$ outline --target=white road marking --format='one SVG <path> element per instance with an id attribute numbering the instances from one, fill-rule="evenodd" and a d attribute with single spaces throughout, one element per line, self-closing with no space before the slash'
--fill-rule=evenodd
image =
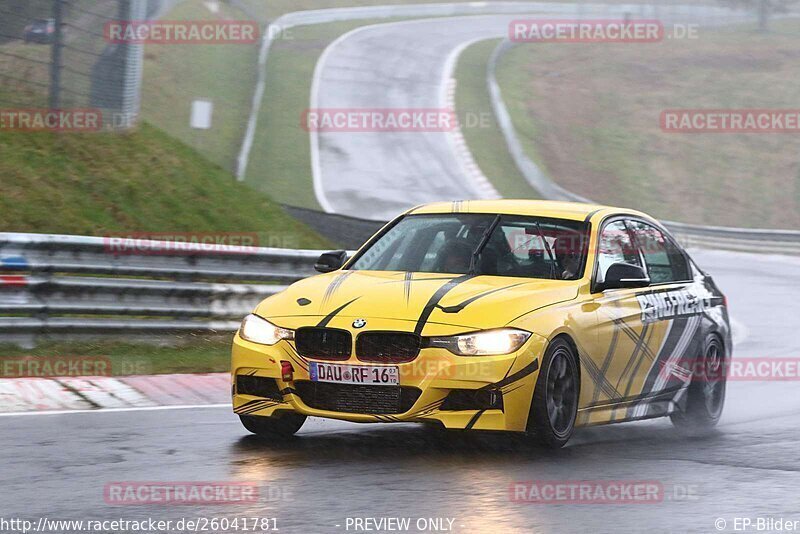
<path id="1" fill-rule="evenodd" d="M 84 414 L 91 413 L 95 414 L 102 413 L 136 412 L 145 411 L 187 410 L 190 409 L 216 408 L 225 408 L 232 409 L 232 405 L 228 403 L 223 404 L 191 405 L 159 406 L 136 407 L 122 408 L 92 409 L 68 410 L 35 411 L 27 412 L 18 412 L 0 413 L 0 417 L 40 416 L 47 415 Z"/>
<path id="2" fill-rule="evenodd" d="M 478 194 L 479 198 L 494 199 L 503 198 L 478 166 L 466 142 L 460 125 L 448 132 L 448 141 L 463 175 L 466 177 Z M 446 59 L 440 81 L 440 90 L 439 99 L 441 108 L 453 110 L 454 115 L 457 111 L 455 98 L 456 86 L 455 71 L 460 57 L 467 48 L 477 43 L 488 39 L 484 37 L 479 37 L 461 43 L 450 52 Z"/>

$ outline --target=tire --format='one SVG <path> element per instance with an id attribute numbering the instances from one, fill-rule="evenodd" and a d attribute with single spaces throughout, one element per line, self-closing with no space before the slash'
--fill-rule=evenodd
<path id="1" fill-rule="evenodd" d="M 723 344 L 716 335 L 711 335 L 706 339 L 701 360 L 697 364 L 693 374 L 692 381 L 688 389 L 685 409 L 670 415 L 672 423 L 683 433 L 691 435 L 706 433 L 716 426 L 721 416 L 724 406 L 726 387 L 726 375 L 727 363 Z"/>
<path id="2" fill-rule="evenodd" d="M 535 387 L 527 424 L 527 433 L 543 446 L 554 449 L 562 448 L 569 440 L 574 430 L 577 414 L 580 387 L 578 361 L 574 349 L 565 339 L 557 338 L 549 346 L 543 358 L 542 364 Z"/>
<path id="3" fill-rule="evenodd" d="M 294 435 L 303 425 L 306 420 L 306 416 L 295 413 L 286 413 L 279 416 L 269 417 L 240 415 L 240 419 L 244 427 L 252 433 L 257 435 L 262 438 L 271 440 L 286 439 Z"/>

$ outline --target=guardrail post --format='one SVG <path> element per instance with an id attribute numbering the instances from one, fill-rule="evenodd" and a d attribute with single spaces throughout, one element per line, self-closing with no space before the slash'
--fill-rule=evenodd
<path id="1" fill-rule="evenodd" d="M 53 15 L 55 27 L 54 36 L 52 47 L 50 71 L 49 106 L 52 110 L 58 110 L 61 106 L 61 77 L 62 61 L 63 39 L 63 10 L 64 0 L 53 0 Z"/>

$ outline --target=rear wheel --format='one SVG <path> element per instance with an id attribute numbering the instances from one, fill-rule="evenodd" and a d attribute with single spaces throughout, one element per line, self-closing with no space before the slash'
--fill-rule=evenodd
<path id="1" fill-rule="evenodd" d="M 295 413 L 286 413 L 271 417 L 240 415 L 240 419 L 244 427 L 250 432 L 263 438 L 272 440 L 291 437 L 300 429 L 306 420 L 306 416 Z"/>
<path id="2" fill-rule="evenodd" d="M 550 448 L 561 448 L 567 443 L 573 432 L 577 415 L 579 388 L 578 360 L 574 350 L 566 340 L 558 338 L 552 342 L 545 353 L 535 388 L 527 426 L 528 433 L 542 444 Z"/>
<path id="3" fill-rule="evenodd" d="M 717 424 L 723 411 L 726 388 L 726 365 L 724 348 L 721 342 L 716 336 L 712 335 L 706 340 L 703 354 L 694 371 L 691 384 L 688 389 L 685 409 L 670 416 L 673 423 L 679 430 L 691 434 L 702 433 L 711 429 Z"/>

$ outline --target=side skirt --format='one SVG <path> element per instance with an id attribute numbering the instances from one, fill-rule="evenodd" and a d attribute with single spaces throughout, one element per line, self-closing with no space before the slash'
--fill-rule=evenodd
<path id="1" fill-rule="evenodd" d="M 578 410 L 578 423 L 575 427 L 587 427 L 665 417 L 681 409 L 681 404 L 688 387 L 682 387 L 662 392 L 653 396 L 629 398 L 584 408 Z M 629 407 L 640 407 L 644 409 L 636 411 L 641 415 L 633 416 L 626 416 Z"/>

